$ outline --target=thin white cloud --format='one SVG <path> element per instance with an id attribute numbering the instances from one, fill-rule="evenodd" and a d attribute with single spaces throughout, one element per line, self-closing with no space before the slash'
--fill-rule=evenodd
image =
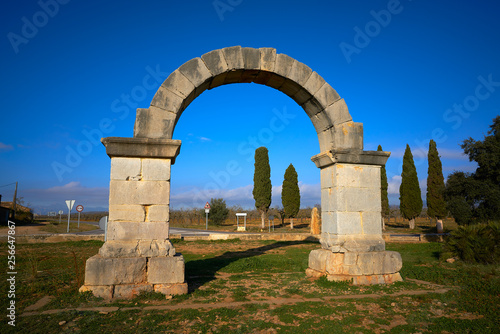
<path id="1" fill-rule="evenodd" d="M 213 141 L 209 138 L 205 137 L 198 137 L 199 140 L 203 142 L 208 142 Z"/>
<path id="2" fill-rule="evenodd" d="M 12 145 L 8 144 L 3 144 L 5 143 L 0 142 L 0 151 L 10 151 L 14 149 Z"/>

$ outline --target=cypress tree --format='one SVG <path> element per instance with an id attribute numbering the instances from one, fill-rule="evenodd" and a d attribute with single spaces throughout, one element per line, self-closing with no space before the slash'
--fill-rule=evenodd
<path id="1" fill-rule="evenodd" d="M 386 171 L 385 166 L 385 165 L 381 167 L 381 205 L 382 223 L 382 227 L 385 231 L 385 226 L 384 217 L 388 217 L 390 213 L 390 210 L 388 196 L 388 184 Z M 383 151 L 381 145 L 379 145 L 377 151 Z"/>
<path id="2" fill-rule="evenodd" d="M 415 218 L 421 213 L 423 206 L 420 187 L 418 182 L 418 178 L 412 154 L 409 145 L 407 144 L 403 158 L 402 177 L 402 181 L 400 187 L 400 211 L 403 217 L 404 218 L 409 220 L 409 225 L 410 229 L 414 229 L 415 225 Z"/>
<path id="3" fill-rule="evenodd" d="M 436 226 L 439 233 L 442 233 L 442 220 L 447 214 L 446 204 L 444 198 L 444 192 L 445 188 L 444 179 L 442 172 L 442 165 L 440 160 L 435 142 L 431 139 L 429 143 L 428 160 L 428 167 L 427 190 L 426 198 L 428 211 L 427 212 L 429 216 L 436 219 Z"/>
<path id="4" fill-rule="evenodd" d="M 254 181 L 253 196 L 255 200 L 255 207 L 260 211 L 261 215 L 262 228 L 265 228 L 265 216 L 271 204 L 272 190 L 272 186 L 270 178 L 270 168 L 269 161 L 268 152 L 267 148 L 263 147 L 258 147 L 255 152 L 254 177 Z"/>
<path id="5" fill-rule="evenodd" d="M 293 230 L 293 218 L 295 218 L 299 211 L 300 207 L 300 190 L 298 184 L 298 176 L 295 169 L 291 163 L 286 170 L 284 176 L 284 180 L 282 186 L 282 191 L 281 195 L 282 203 L 284 210 L 285 214 L 290 220 L 290 226 Z"/>

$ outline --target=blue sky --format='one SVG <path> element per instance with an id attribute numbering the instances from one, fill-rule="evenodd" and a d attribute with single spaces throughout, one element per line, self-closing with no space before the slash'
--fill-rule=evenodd
<path id="1" fill-rule="evenodd" d="M 445 176 L 454 170 L 474 171 L 475 167 L 462 153 L 459 144 L 468 137 L 482 139 L 494 117 L 500 113 L 500 5 L 494 2 L 405 0 L 399 1 L 269 1 L 231 0 L 209 1 L 131 1 L 107 2 L 68 0 L 24 0 L 7 3 L 2 13 L 0 53 L 1 87 L 3 106 L 0 139 L 0 191 L 4 201 L 11 200 L 14 190 L 13 182 L 19 181 L 19 194 L 39 212 L 65 208 L 64 199 L 74 199 L 88 210 L 107 208 L 110 160 L 97 138 L 111 136 L 132 137 L 136 108 L 147 108 L 162 80 L 182 64 L 211 50 L 237 45 L 248 47 L 272 47 L 307 65 L 322 76 L 346 101 L 354 121 L 364 123 L 364 145 L 366 150 L 376 150 L 378 144 L 392 153 L 386 167 L 390 185 L 390 202 L 397 205 L 403 152 L 407 142 L 412 148 L 424 198 L 427 173 L 426 153 L 430 138 L 436 140 L 441 157 Z M 232 84 L 204 92 L 183 112 L 172 138 L 182 140 L 181 152 L 172 170 L 171 203 L 174 208 L 200 206 L 211 197 L 224 197 L 230 205 L 252 208 L 253 149 L 265 145 L 269 150 L 274 198 L 272 206 L 280 205 L 280 187 L 286 167 L 292 162 L 298 173 L 304 207 L 320 203 L 320 172 L 309 159 L 320 151 L 316 133 L 307 115 L 294 101 L 277 90 L 255 84 Z M 78 159 L 70 153 L 79 151 Z"/>

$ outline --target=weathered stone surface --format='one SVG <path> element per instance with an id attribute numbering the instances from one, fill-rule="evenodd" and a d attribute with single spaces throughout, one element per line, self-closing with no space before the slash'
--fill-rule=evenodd
<path id="1" fill-rule="evenodd" d="M 180 283 L 184 283 L 184 260 L 182 255 L 179 255 L 171 257 L 153 257 L 149 259 L 148 264 L 148 275 L 147 279 L 149 283 L 157 284 Z"/>
<path id="2" fill-rule="evenodd" d="M 284 77 L 276 75 L 277 74 L 272 74 L 272 75 L 267 82 L 266 85 L 273 88 L 278 89 L 283 85 L 286 80 Z"/>
<path id="3" fill-rule="evenodd" d="M 163 138 L 167 139 L 172 137 L 173 129 L 177 119 L 177 114 L 153 106 L 148 109 L 137 109 L 136 119 L 134 127 L 134 137 L 141 138 Z"/>
<path id="4" fill-rule="evenodd" d="M 284 83 L 279 87 L 279 90 L 285 94 L 291 97 L 293 97 L 301 88 L 298 84 L 292 81 L 293 80 L 286 79 Z"/>
<path id="5" fill-rule="evenodd" d="M 119 157 L 111 159 L 111 177 L 110 175 L 111 180 L 123 180 L 136 179 L 140 178 L 141 174 L 141 160 L 137 158 L 124 158 Z"/>
<path id="6" fill-rule="evenodd" d="M 306 65 L 300 62 L 296 61 L 292 64 L 292 66 L 288 75 L 288 78 L 293 81 L 300 85 L 302 88 L 307 81 L 311 75 L 312 74 L 312 70 Z"/>
<path id="7" fill-rule="evenodd" d="M 158 257 L 173 256 L 176 254 L 175 249 L 171 242 L 168 240 L 138 240 L 138 250 L 139 256 L 144 257 Z"/>
<path id="8" fill-rule="evenodd" d="M 79 292 L 82 293 L 89 291 L 94 295 L 94 296 L 103 298 L 107 300 L 111 300 L 113 297 L 114 286 L 112 285 L 94 286 L 88 285 L 84 285 L 79 288 Z"/>
<path id="9" fill-rule="evenodd" d="M 140 283 L 145 282 L 146 276 L 146 258 L 134 257 L 136 258 L 104 258 L 98 255 L 97 255 L 87 259 L 86 266 L 85 285 L 106 285 L 123 284 Z"/>
<path id="10" fill-rule="evenodd" d="M 138 204 L 143 205 L 169 205 L 170 189 L 170 181 L 130 181 L 110 180 L 110 196 L 109 205 L 136 205 Z"/>
<path id="11" fill-rule="evenodd" d="M 317 250 L 312 250 L 309 255 L 309 268 L 310 268 L 317 271 L 324 272 L 325 272 L 326 268 L 326 265 L 327 257 L 331 252 L 327 251 L 329 250 L 319 249 L 315 249 Z"/>
<path id="12" fill-rule="evenodd" d="M 215 76 L 219 75 L 222 73 L 226 72 L 228 69 L 227 63 L 226 63 L 223 52 L 220 50 L 216 50 L 209 52 L 201 56 L 201 58 L 205 63 L 207 67 L 214 77 Z"/>
<path id="13" fill-rule="evenodd" d="M 235 47 L 231 47 L 223 48 L 222 50 L 229 70 L 237 69 L 241 69 L 244 68 L 244 65 L 242 53 L 241 46 L 233 46 Z"/>
<path id="14" fill-rule="evenodd" d="M 323 248 L 335 252 L 358 252 L 381 251 L 385 251 L 385 243 L 381 235 L 346 235 L 338 233 L 333 233 L 327 232 L 329 226 L 333 226 L 342 231 L 342 230 L 338 225 L 325 223 L 325 219 L 330 217 L 322 215 L 323 223 L 320 242 Z"/>
<path id="15" fill-rule="evenodd" d="M 299 87 L 301 88 L 292 96 L 291 97 L 297 104 L 301 106 L 306 102 L 313 97 L 307 90 L 303 89 L 303 87 Z"/>
<path id="16" fill-rule="evenodd" d="M 314 96 L 322 86 L 326 83 L 324 79 L 317 73 L 313 71 L 309 77 L 304 85 L 304 87 L 310 94 Z"/>
<path id="17" fill-rule="evenodd" d="M 352 118 L 350 114 L 347 106 L 344 100 L 345 99 L 339 99 L 324 110 L 328 117 L 334 125 L 341 124 L 343 123 L 352 121 Z"/>
<path id="18" fill-rule="evenodd" d="M 333 126 L 330 121 L 324 113 L 318 113 L 310 118 L 314 126 L 317 133 L 320 133 L 332 127 Z"/>
<path id="19" fill-rule="evenodd" d="M 276 50 L 273 48 L 260 48 L 261 58 L 261 70 L 263 71 L 267 71 L 271 72 L 274 71 L 276 59 Z"/>
<path id="20" fill-rule="evenodd" d="M 258 84 L 267 85 L 269 81 L 273 75 L 273 73 L 264 71 L 259 71 L 261 72 L 258 72 L 256 77 L 252 81 Z"/>
<path id="21" fill-rule="evenodd" d="M 109 221 L 135 221 L 140 222 L 145 221 L 145 208 L 141 205 L 118 205 L 114 204 L 109 206 Z"/>
<path id="22" fill-rule="evenodd" d="M 142 180 L 147 181 L 166 181 L 170 180 L 171 160 L 169 159 L 153 159 L 144 158 L 142 161 Z"/>
<path id="23" fill-rule="evenodd" d="M 287 78 L 290 71 L 295 60 L 292 58 L 284 54 L 277 54 L 274 72 L 279 75 L 283 77 Z"/>
<path id="24" fill-rule="evenodd" d="M 334 135 L 332 129 L 329 129 L 317 134 L 321 153 L 322 152 L 326 152 L 332 149 L 334 144 L 333 145 L 333 141 Z"/>
<path id="25" fill-rule="evenodd" d="M 113 298 L 122 299 L 131 299 L 139 295 L 140 293 L 145 292 L 149 292 L 153 291 L 153 285 L 151 284 L 126 284 L 122 285 L 117 285 L 114 287 L 114 291 Z"/>
<path id="26" fill-rule="evenodd" d="M 317 207 L 315 207 L 312 209 L 311 216 L 311 234 L 320 234 L 321 232 L 321 224 Z"/>
<path id="27" fill-rule="evenodd" d="M 232 70 L 228 72 L 227 73 L 226 78 L 225 76 L 224 84 L 239 83 L 241 82 L 241 78 L 243 73 L 244 73 L 244 70 L 239 69 L 237 70 Z"/>
<path id="28" fill-rule="evenodd" d="M 315 98 L 320 102 L 324 109 L 331 105 L 335 102 L 341 99 L 340 98 L 340 97 L 336 91 L 327 83 L 325 83 L 314 95 Z"/>
<path id="29" fill-rule="evenodd" d="M 99 254 L 102 258 L 125 257 L 135 257 L 139 255 L 138 248 L 138 240 L 107 240 L 104 244 L 99 250 Z"/>
<path id="30" fill-rule="evenodd" d="M 177 69 L 169 75 L 169 77 L 163 82 L 162 86 L 167 89 L 175 93 L 184 98 L 185 98 L 196 88 L 191 81 L 190 81 Z"/>
<path id="31" fill-rule="evenodd" d="M 323 111 L 323 107 L 314 97 L 309 100 L 305 102 L 302 106 L 302 107 L 308 116 L 311 118 L 317 114 Z"/>
<path id="32" fill-rule="evenodd" d="M 378 275 L 362 275 L 358 276 L 354 275 L 327 275 L 327 279 L 330 281 L 351 281 L 352 284 L 357 286 L 364 285 L 385 284 L 389 284 L 394 283 L 400 281 L 404 281 L 399 273 L 394 274 Z"/>
<path id="33" fill-rule="evenodd" d="M 209 88 L 207 89 L 212 89 L 214 88 L 225 84 L 226 76 L 227 76 L 227 72 L 225 72 L 223 73 L 218 75 L 214 77 L 213 78 L 210 82 Z"/>
<path id="34" fill-rule="evenodd" d="M 151 105 L 159 108 L 173 113 L 177 113 L 181 109 L 183 98 L 171 91 L 167 89 L 162 86 L 161 85 L 153 98 Z"/>
<path id="35" fill-rule="evenodd" d="M 167 205 L 152 205 L 147 207 L 147 212 L 146 221 L 151 222 L 168 222 L 169 220 L 169 206 Z"/>
<path id="36" fill-rule="evenodd" d="M 335 133 L 334 142 L 334 147 L 337 149 L 348 149 L 363 150 L 363 127 L 362 123 L 348 122 L 343 123 L 334 125 L 334 135 Z"/>
<path id="37" fill-rule="evenodd" d="M 133 157 L 148 158 L 152 157 L 157 158 L 167 158 L 171 159 L 173 165 L 178 154 L 179 154 L 181 142 L 180 140 L 145 138 L 132 138 L 108 137 L 101 140 L 106 149 L 106 153 L 112 158 L 117 157 Z"/>
<path id="38" fill-rule="evenodd" d="M 168 239 L 169 233 L 169 224 L 166 222 L 118 222 L 110 221 L 108 224 L 108 229 L 107 236 L 108 240 L 161 240 Z"/>
<path id="39" fill-rule="evenodd" d="M 188 284 L 186 283 L 177 283 L 175 284 L 155 284 L 154 287 L 154 291 L 157 292 L 161 293 L 168 296 L 169 295 L 178 295 L 187 294 L 188 292 Z"/>
<path id="40" fill-rule="evenodd" d="M 212 77 L 212 75 L 201 58 L 194 58 L 180 66 L 178 70 L 196 87 L 200 86 L 203 83 Z"/>
<path id="41" fill-rule="evenodd" d="M 260 70 L 261 68 L 261 53 L 259 49 L 245 47 L 241 49 L 243 59 L 244 67 L 245 69 L 250 70 Z"/>

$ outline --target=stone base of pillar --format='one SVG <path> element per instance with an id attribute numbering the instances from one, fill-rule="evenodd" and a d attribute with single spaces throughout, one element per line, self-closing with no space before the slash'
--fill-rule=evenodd
<path id="1" fill-rule="evenodd" d="M 309 256 L 309 268 L 305 271 L 308 276 L 315 277 L 326 276 L 329 281 L 339 281 L 348 280 L 357 285 L 365 285 L 391 283 L 398 281 L 402 281 L 399 271 L 402 266 L 401 254 L 391 251 L 354 252 L 334 253 L 331 250 L 323 249 L 312 250 Z"/>
<path id="2" fill-rule="evenodd" d="M 108 299 L 117 298 L 132 298 L 142 292 L 154 291 L 169 295 L 187 294 L 188 287 L 184 277 L 185 269 L 183 256 L 179 253 L 175 254 L 175 249 L 169 247 L 170 243 L 167 239 L 165 242 L 150 241 L 106 242 L 100 250 L 99 254 L 87 259 L 84 285 L 80 288 L 80 292 L 90 291 L 96 296 Z"/>

